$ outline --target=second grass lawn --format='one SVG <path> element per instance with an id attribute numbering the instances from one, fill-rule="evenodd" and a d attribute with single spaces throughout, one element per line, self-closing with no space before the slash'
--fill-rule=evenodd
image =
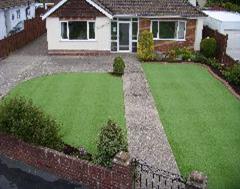
<path id="1" fill-rule="evenodd" d="M 19 85 L 10 92 L 10 98 L 17 95 L 26 97 L 32 100 L 34 104 L 41 107 L 44 111 L 48 113 L 60 123 L 62 123 L 61 132 L 63 136 L 63 140 L 67 143 L 77 147 L 82 146 L 86 148 L 89 152 L 94 153 L 96 152 L 96 140 L 101 129 L 107 122 L 109 118 L 117 122 L 124 131 L 126 133 L 124 114 L 123 92 L 122 87 L 122 81 L 120 77 L 116 77 L 109 74 L 97 73 L 72 73 L 70 74 L 60 74 L 42 77 L 27 81 Z"/>
<path id="2" fill-rule="evenodd" d="M 214 189 L 225 188 L 232 189 L 239 188 L 240 184 L 240 101 L 233 96 L 223 84 L 210 75 L 206 69 L 198 65 L 174 64 L 144 64 L 144 68 L 160 117 L 177 162 L 180 169 L 181 173 L 187 176 L 192 170 L 197 170 L 205 172 L 209 179 L 209 188 Z"/>

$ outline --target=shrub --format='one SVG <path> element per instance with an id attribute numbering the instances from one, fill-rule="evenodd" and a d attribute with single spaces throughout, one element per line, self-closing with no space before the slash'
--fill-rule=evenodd
<path id="1" fill-rule="evenodd" d="M 214 57 L 215 53 L 216 53 L 217 43 L 215 39 L 213 38 L 208 38 L 210 37 L 206 38 L 202 40 L 200 45 L 201 49 L 201 53 L 206 57 L 209 58 Z"/>
<path id="2" fill-rule="evenodd" d="M 124 74 L 125 64 L 122 58 L 121 57 L 117 57 L 114 59 L 113 68 L 113 73 L 117 75 L 123 75 Z"/>
<path id="3" fill-rule="evenodd" d="M 182 60 L 186 61 L 191 59 L 193 55 L 193 52 L 189 49 L 185 47 L 181 48 L 176 48 L 176 55 L 181 57 L 182 59 Z"/>
<path id="4" fill-rule="evenodd" d="M 101 129 L 101 130 L 97 144 L 97 153 L 95 158 L 95 162 L 101 165 L 109 167 L 111 164 L 114 157 L 117 153 L 123 150 L 127 150 L 127 145 L 126 140 L 124 136 L 124 134 L 120 127 L 115 123 L 113 121 L 109 120 L 107 123 L 107 125 Z"/>
<path id="5" fill-rule="evenodd" d="M 213 67 L 214 68 L 215 68 L 219 70 L 221 69 L 221 64 L 214 58 L 209 58 L 208 60 L 207 58 L 206 64 Z"/>
<path id="6" fill-rule="evenodd" d="M 147 31 L 143 31 L 141 34 L 140 32 L 138 45 L 137 52 L 137 56 L 140 60 L 145 61 L 151 61 L 155 59 L 154 47 L 153 34 Z"/>
<path id="7" fill-rule="evenodd" d="M 237 64 L 237 63 L 232 66 L 225 69 L 227 70 L 223 71 L 223 74 L 227 80 L 228 81 L 231 83 L 236 84 L 234 85 L 240 86 L 240 64 Z"/>
<path id="8" fill-rule="evenodd" d="M 44 146 L 58 150 L 61 149 L 63 143 L 59 134 L 59 124 L 49 116 L 45 114 L 37 107 L 33 105 L 31 101 L 28 101 L 22 97 L 18 97 L 8 100 L 4 100 L 0 107 L 0 131 L 6 133 L 11 134 L 27 142 L 32 143 L 38 145 Z"/>
<path id="9" fill-rule="evenodd" d="M 234 4 L 230 2 L 225 2 L 227 3 L 223 3 L 223 7 L 229 11 L 240 12 L 240 6 L 239 6 L 236 4 Z"/>
<path id="10" fill-rule="evenodd" d="M 208 60 L 205 56 L 198 52 L 197 52 L 192 56 L 192 60 L 195 62 L 199 62 L 205 64 L 206 64 L 206 63 Z"/>

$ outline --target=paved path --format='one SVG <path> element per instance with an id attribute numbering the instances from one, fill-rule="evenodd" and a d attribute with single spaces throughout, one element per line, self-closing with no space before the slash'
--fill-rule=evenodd
<path id="1" fill-rule="evenodd" d="M 124 59 L 127 63 L 127 71 L 123 77 L 125 108 L 125 112 L 126 122 L 128 129 L 128 135 L 129 151 L 131 156 L 144 161 L 150 165 L 159 168 L 175 173 L 180 174 L 173 154 L 165 133 L 161 122 L 159 118 L 157 109 L 156 109 L 154 101 L 147 82 L 142 68 L 140 63 L 134 56 L 130 56 Z"/>
<path id="2" fill-rule="evenodd" d="M 129 149 L 131 156 L 145 161 L 149 164 L 169 171 L 177 173 L 179 172 L 173 155 L 158 115 L 153 98 L 151 94 L 140 63 L 135 57 L 134 55 L 121 54 L 124 58 L 127 65 L 125 74 L 123 78 L 125 103 L 126 119 L 128 130 Z M 46 36 L 42 36 L 37 40 L 16 52 L 0 62 L 0 98 L 8 93 L 9 90 L 21 82 L 39 76 L 62 72 L 108 72 L 112 71 L 112 63 L 114 58 L 120 54 L 113 54 L 111 56 L 97 57 L 60 56 L 48 56 L 47 51 Z"/>

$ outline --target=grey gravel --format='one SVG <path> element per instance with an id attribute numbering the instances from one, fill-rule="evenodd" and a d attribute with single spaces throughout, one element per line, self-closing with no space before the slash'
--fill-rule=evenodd
<path id="1" fill-rule="evenodd" d="M 150 165 L 159 168 L 175 173 L 179 173 L 177 165 L 169 144 L 161 122 L 160 121 L 157 110 L 146 79 L 140 63 L 133 54 L 120 54 L 123 57 L 126 63 L 126 69 L 125 74 L 123 77 L 123 82 L 125 106 L 125 112 L 126 122 L 128 129 L 128 134 L 129 150 L 131 157 L 140 159 L 146 162 Z M 22 81 L 44 75 L 65 72 L 108 72 L 112 71 L 112 63 L 114 58 L 120 55 L 118 54 L 112 54 L 111 56 L 95 57 L 63 56 L 47 56 L 47 48 L 46 37 L 45 35 L 21 49 L 15 52 L 5 59 L 0 62 L 0 98 L 5 95 L 15 86 Z"/>
<path id="2" fill-rule="evenodd" d="M 118 55 L 114 54 L 110 56 L 95 57 L 91 56 L 86 57 L 74 56 L 49 56 L 47 53 L 47 49 L 46 34 L 38 39 L 21 49 L 13 53 L 8 57 L 0 62 L 0 97 L 6 95 L 9 91 L 12 88 L 21 82 L 33 78 L 45 75 L 48 75 L 56 73 L 71 72 L 111 72 L 113 59 Z"/>
<path id="3" fill-rule="evenodd" d="M 150 165 L 173 173 L 179 174 L 179 170 L 176 163 L 175 159 L 170 146 L 167 139 L 163 126 L 159 118 L 157 109 L 149 88 L 149 86 L 140 63 L 134 56 L 130 56 L 124 59 L 127 63 L 127 71 L 123 77 L 125 108 L 125 112 L 126 122 L 128 129 L 128 136 L 129 150 L 131 157 L 139 159 L 144 161 Z"/>

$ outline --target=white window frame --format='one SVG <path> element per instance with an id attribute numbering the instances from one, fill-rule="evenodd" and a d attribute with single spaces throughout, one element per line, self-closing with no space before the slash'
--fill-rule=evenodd
<path id="1" fill-rule="evenodd" d="M 84 41 L 96 41 L 96 21 L 94 20 L 61 20 L 60 23 L 60 37 L 61 41 L 68 41 L 72 42 L 77 41 L 75 42 Z M 87 39 L 69 39 L 69 22 L 87 22 Z M 89 23 L 94 23 L 95 38 L 90 39 L 89 36 Z M 61 29 L 62 29 L 61 27 L 62 23 L 67 23 L 67 39 L 62 38 L 62 33 Z"/>
<path id="2" fill-rule="evenodd" d="M 112 53 L 131 52 L 132 52 L 132 43 L 134 42 L 138 43 L 139 35 L 140 31 L 138 30 L 140 30 L 139 21 L 140 20 L 139 17 L 126 17 L 126 19 L 128 18 L 129 20 L 120 20 L 125 17 L 113 17 L 115 18 L 110 21 L 113 22 L 117 23 L 117 38 L 116 40 L 112 40 L 112 36 L 110 35 L 110 39 L 111 43 L 114 42 L 118 43 L 117 44 L 117 51 L 113 51 L 111 50 Z M 127 51 L 119 51 L 119 23 L 129 23 L 130 25 L 129 24 L 130 29 L 129 34 L 129 49 L 131 50 Z M 138 26 L 137 31 L 138 29 L 137 35 L 137 39 L 133 40 L 132 37 L 132 23 L 134 22 L 138 23 Z M 137 21 L 133 21 L 133 19 L 137 19 Z M 111 34 L 111 26 L 110 28 L 110 34 Z"/>
<path id="3" fill-rule="evenodd" d="M 17 18 L 18 19 L 22 18 L 21 17 L 21 11 L 22 10 L 18 9 L 16 10 Z"/>
<path id="4" fill-rule="evenodd" d="M 158 27 L 157 38 L 152 38 L 155 40 L 164 40 L 162 41 L 166 40 L 179 41 L 186 41 L 186 35 L 187 25 L 187 21 L 185 20 L 151 20 L 151 24 L 150 28 L 151 27 L 150 31 L 152 32 L 152 26 L 153 22 L 158 22 Z M 177 22 L 177 25 L 176 38 L 160 38 L 159 35 L 159 23 L 162 22 Z M 178 23 L 183 22 L 185 23 L 185 26 L 184 37 L 183 39 L 179 39 L 178 37 L 179 27 L 180 24 Z"/>

